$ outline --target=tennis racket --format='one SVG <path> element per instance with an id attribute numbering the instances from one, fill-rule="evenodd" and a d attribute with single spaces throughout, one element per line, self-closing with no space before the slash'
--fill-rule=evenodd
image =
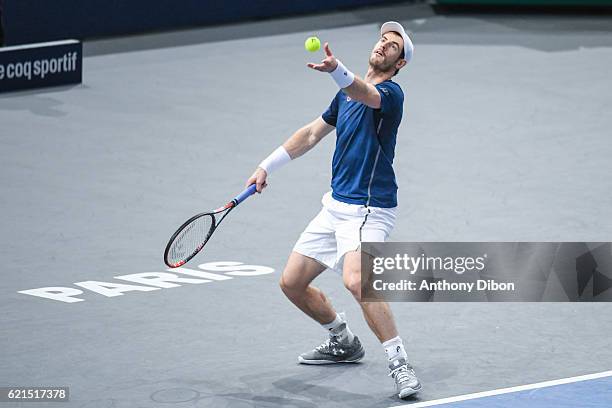
<path id="1" fill-rule="evenodd" d="M 256 184 L 252 184 L 245 190 L 224 206 L 217 209 L 211 212 L 197 214 L 189 219 L 179 227 L 177 231 L 173 234 L 165 249 L 164 256 L 164 263 L 171 268 L 180 267 L 189 261 L 202 250 L 205 245 L 209 240 L 216 229 L 229 213 L 244 200 L 256 192 Z"/>

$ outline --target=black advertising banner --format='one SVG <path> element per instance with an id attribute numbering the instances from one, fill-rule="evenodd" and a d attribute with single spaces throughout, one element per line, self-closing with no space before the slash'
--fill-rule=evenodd
<path id="1" fill-rule="evenodd" d="M 362 301 L 453 302 L 612 302 L 612 244 L 608 242 L 591 243 L 579 242 L 476 242 L 446 243 L 388 242 L 388 243 L 362 243 L 362 278 L 361 295 Z"/>
<path id="2" fill-rule="evenodd" d="M 14 91 L 28 89 L 82 83 L 82 43 L 76 40 L 61 41 L 32 44 L 0 48 L 0 92 Z"/>

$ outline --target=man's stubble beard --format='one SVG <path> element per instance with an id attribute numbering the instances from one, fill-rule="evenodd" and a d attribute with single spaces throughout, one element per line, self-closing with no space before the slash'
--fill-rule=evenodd
<path id="1" fill-rule="evenodd" d="M 373 61 L 375 57 L 370 57 L 369 61 L 369 65 L 375 73 L 390 73 L 392 70 L 394 73 L 394 67 L 395 63 L 391 63 L 385 64 L 384 62 L 382 63 L 377 63 Z"/>

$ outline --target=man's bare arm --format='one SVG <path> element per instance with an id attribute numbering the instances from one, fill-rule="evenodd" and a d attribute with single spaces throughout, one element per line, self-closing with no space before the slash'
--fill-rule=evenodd
<path id="1" fill-rule="evenodd" d="M 285 160 L 294 159 L 302 155 L 314 147 L 319 141 L 333 130 L 334 126 L 329 125 L 320 117 L 305 126 L 297 130 L 281 147 L 286 151 L 282 152 L 282 148 L 276 149 L 281 151 L 285 158 Z M 257 184 L 257 192 L 261 193 L 263 189 L 267 186 L 267 180 L 268 172 L 261 167 L 257 167 L 255 171 L 252 175 L 246 182 L 246 186 L 253 184 Z M 273 153 L 270 157 L 275 157 Z M 285 156 L 289 155 L 289 159 Z"/>
<path id="2" fill-rule="evenodd" d="M 367 83 L 357 76 L 355 76 L 353 83 L 347 87 L 343 88 L 343 92 L 347 94 L 351 99 L 356 100 L 372 108 L 377 109 L 381 108 L 381 98 L 380 94 L 374 85 Z"/>
<path id="3" fill-rule="evenodd" d="M 348 86 L 341 89 L 352 99 L 361 102 L 370 107 L 375 109 L 379 109 L 381 105 L 381 98 L 379 93 L 375 86 L 367 82 L 355 75 L 352 83 Z M 324 48 L 327 57 L 319 64 L 308 63 L 309 67 L 318 71 L 330 73 L 338 67 L 338 61 L 333 55 L 329 47 L 329 43 L 325 43 Z"/>
<path id="4" fill-rule="evenodd" d="M 295 132 L 283 145 L 283 146 L 291 158 L 294 159 L 302 155 L 311 149 L 324 137 L 332 131 L 334 127 L 325 122 L 320 116 L 318 118 Z"/>

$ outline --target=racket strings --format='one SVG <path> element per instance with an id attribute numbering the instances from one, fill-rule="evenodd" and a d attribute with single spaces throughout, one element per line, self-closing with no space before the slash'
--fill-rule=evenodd
<path id="1" fill-rule="evenodd" d="M 195 219 L 180 232 L 173 241 L 168 253 L 168 261 L 173 264 L 177 264 L 181 262 L 185 262 L 202 248 L 213 225 L 213 218 L 209 214 Z"/>

